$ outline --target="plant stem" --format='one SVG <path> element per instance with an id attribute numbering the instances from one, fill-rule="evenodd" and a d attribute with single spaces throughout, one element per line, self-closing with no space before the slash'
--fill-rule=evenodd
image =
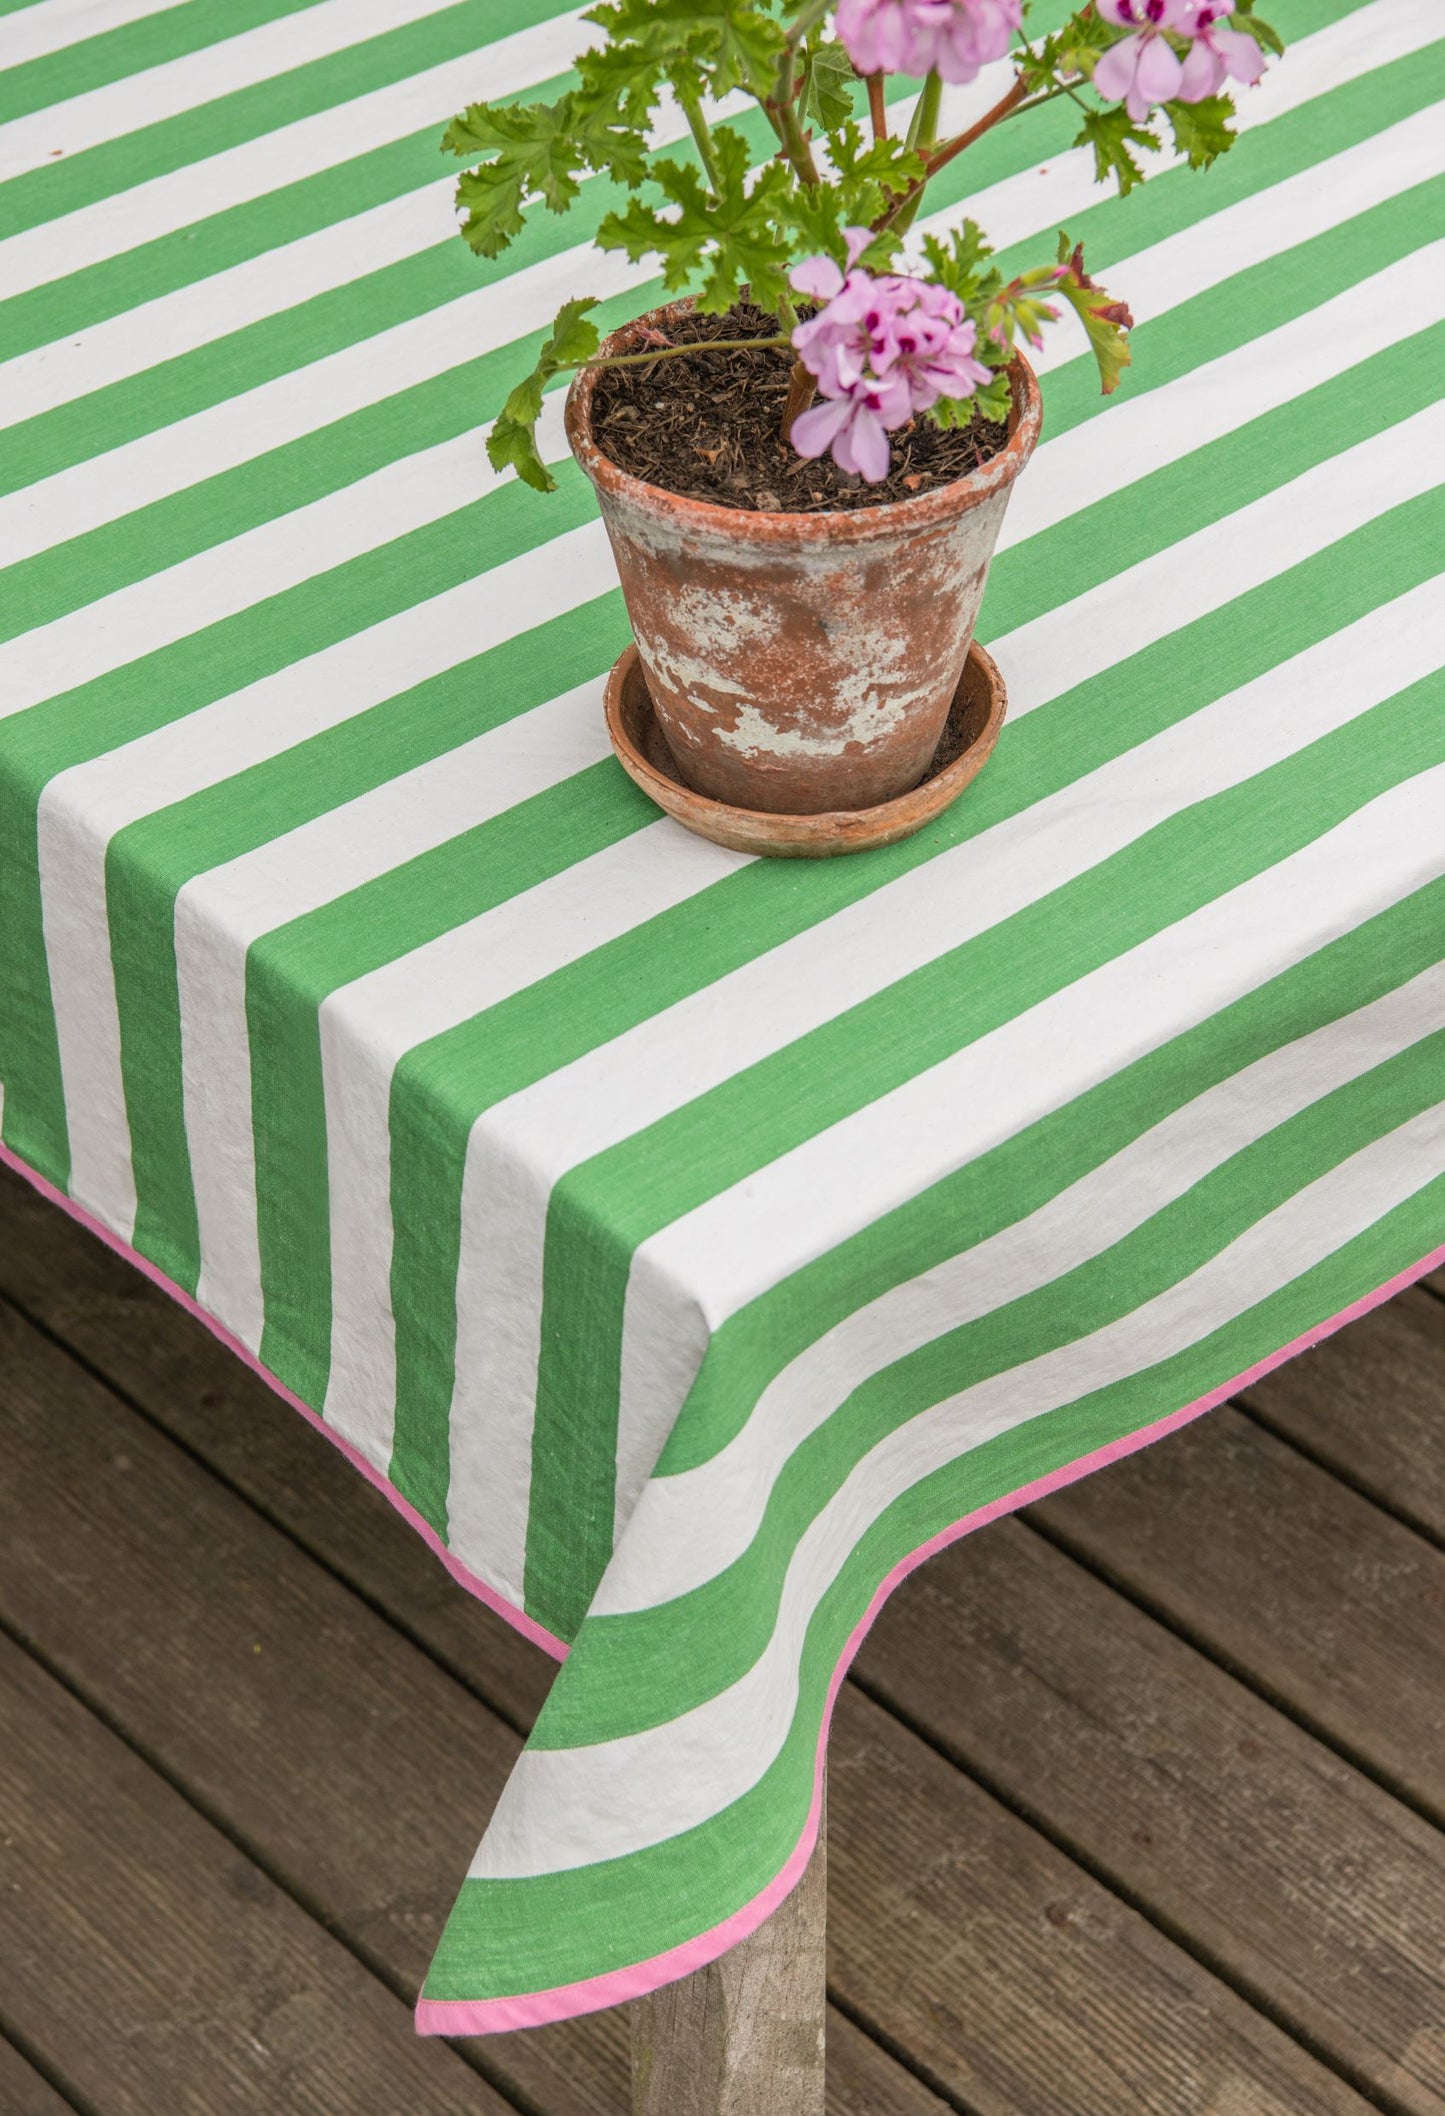
<path id="1" fill-rule="evenodd" d="M 912 116 L 906 137 L 906 144 L 912 148 L 925 148 L 933 144 L 936 137 L 942 97 L 942 80 L 936 71 L 930 71 L 926 77 Z"/>
<path id="2" fill-rule="evenodd" d="M 680 96 L 679 100 L 715 198 L 720 196 L 723 189 L 714 141 L 709 125 L 698 99 Z"/>
<path id="3" fill-rule="evenodd" d="M 639 352 L 609 355 L 594 355 L 587 359 L 559 364 L 554 373 L 596 366 L 639 365 L 667 358 L 714 351 L 785 347 L 789 345 L 789 338 L 781 334 L 772 337 L 704 340 L 652 348 Z"/>
<path id="4" fill-rule="evenodd" d="M 866 81 L 871 127 L 874 141 L 878 142 L 888 137 L 886 103 L 882 74 L 877 72 L 866 76 Z"/>
<path id="5" fill-rule="evenodd" d="M 789 160 L 801 180 L 810 188 L 818 188 L 820 179 L 809 142 L 798 117 L 795 101 L 795 47 L 789 46 L 782 65 L 776 99 L 776 118 L 781 138 Z"/>

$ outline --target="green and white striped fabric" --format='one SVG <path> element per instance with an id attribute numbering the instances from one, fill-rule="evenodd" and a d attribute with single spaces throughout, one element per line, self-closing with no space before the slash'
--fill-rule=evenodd
<path id="1" fill-rule="evenodd" d="M 444 1930 L 418 2018 L 441 2032 L 523 2025 L 636 1994 L 707 1959 L 765 1915 L 807 1856 L 831 1690 L 878 1597 L 921 1551 L 1216 1401 L 1236 1379 L 1423 1266 L 1445 1226 L 1445 21 L 1439 0 L 1274 0 L 1291 52 L 1242 104 L 1240 146 L 1207 177 L 1169 167 L 1126 203 L 1096 191 L 1059 108 L 991 134 L 940 178 L 939 221 L 970 207 L 1015 261 L 1036 261 L 1064 225 L 1141 319 L 1126 387 L 1108 408 L 1073 337 L 1045 359 L 1045 439 L 1014 498 L 979 629 L 1007 674 L 1012 713 L 994 761 L 962 803 L 906 845 L 833 863 L 754 862 L 695 840 L 655 813 L 609 757 L 600 685 L 628 634 L 605 537 L 549 407 L 561 491 L 546 502 L 488 471 L 480 430 L 565 295 L 603 293 L 610 322 L 650 305 L 656 284 L 588 247 L 606 186 L 483 266 L 456 240 L 439 128 L 471 96 L 557 92 L 586 26 L 538 0 L 0 0 L 0 1064 L 5 1152 L 197 1306 L 382 1481 L 464 1580 L 567 1658 Z"/>

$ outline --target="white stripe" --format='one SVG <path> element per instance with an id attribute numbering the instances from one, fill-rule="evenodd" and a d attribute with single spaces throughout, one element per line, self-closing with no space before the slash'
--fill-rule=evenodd
<path id="1" fill-rule="evenodd" d="M 571 10 L 464 55 L 78 209 L 0 241 L 0 300 L 45 285 L 445 121 L 484 86 L 493 99 L 537 85 L 566 70 L 598 33 Z"/>
<path id="2" fill-rule="evenodd" d="M 105 863 L 109 840 L 131 821 L 185 798 L 401 692 L 564 610 L 592 599 L 616 583 L 611 554 L 600 524 L 594 522 L 342 641 L 98 759 L 75 766 L 48 782 L 38 805 L 39 863 L 47 951 L 72 1153 L 72 1197 L 128 1240 L 135 1211 L 106 906 Z"/>
<path id="3" fill-rule="evenodd" d="M 0 498 L 0 565 L 15 562 L 203 480 L 548 324 L 560 302 L 584 287 L 604 298 L 649 284 L 656 273 L 651 263 L 635 265 L 589 245 L 567 250 L 218 404 Z M 1175 243 L 1184 244 L 1180 263 L 1155 291 L 1147 312 L 1153 314 L 1318 231 L 1357 210 L 1355 188 L 1365 172 L 1352 150 L 1312 174 L 1326 189 L 1322 203 L 1311 199 L 1310 171 L 1217 217 L 1226 224 L 1217 243 L 1209 219 L 1145 253 L 1147 272 L 1158 272 Z M 998 242 L 1013 241 L 1095 201 L 1091 155 L 1075 149 L 1052 163 L 1047 196 L 1036 196 L 1029 172 L 988 189 L 969 202 Z M 1259 123 L 1338 83 L 1315 49 L 1345 24 L 1295 47 L 1287 87 L 1264 85 L 1248 99 Z M 1074 355 L 1080 343 L 1059 325 L 1046 367 Z M 1110 274 L 1120 288 L 1133 292 L 1127 258 Z M 962 209 L 954 207 L 940 221 L 956 221 Z"/>
<path id="4" fill-rule="evenodd" d="M 0 36 L 5 71 L 185 4 L 185 0 L 41 0 L 6 18 Z"/>
<path id="5" fill-rule="evenodd" d="M 474 432 L 398 460 L 347 487 L 0 644 L 0 717 L 44 701 L 146 655 L 475 501 L 503 482 L 485 459 L 485 435 Z M 998 549 L 1005 550 L 1356 366 L 1445 318 L 1445 242 L 1436 242 L 1253 341 L 1168 383 L 1112 404 L 1106 413 L 1044 443 L 1011 498 Z M 560 390 L 547 398 L 537 436 L 544 461 L 566 458 Z M 1438 138 L 1445 163 L 1444 126 Z"/>
<path id="6" fill-rule="evenodd" d="M 332 1360 L 325 1415 L 379 1466 L 389 1462 L 394 1414 L 395 1335 L 390 1295 L 391 1241 L 389 1103 L 391 1075 L 406 1051 L 557 971 L 649 917 L 655 917 L 749 863 L 747 858 L 692 836 L 661 820 L 330 996 L 319 1009 L 326 1104 L 332 1264 Z M 521 1599 L 521 1574 L 494 1581 L 512 1599 Z"/>
<path id="7" fill-rule="evenodd" d="M 187 883 L 176 896 L 175 939 L 186 1117 L 202 1262 L 197 1298 L 253 1351 L 259 1348 L 263 1322 L 256 1208 L 249 1035 L 246 1006 L 247 951 L 262 934 L 324 905 L 594 764 L 611 753 L 601 706 L 601 680 L 594 679 Z"/>
<path id="8" fill-rule="evenodd" d="M 546 1213 L 552 1188 L 566 1172 L 1062 883 L 1200 796 L 1210 774 L 1248 776 L 1307 734 L 1315 711 L 1322 729 L 1429 669 L 1440 656 L 1441 598 L 1436 584 L 1308 651 L 1327 674 L 1315 697 L 1293 698 L 1292 662 L 1262 676 L 1243 694 L 1298 707 L 1278 724 L 1226 699 L 1157 736 L 1086 778 L 916 869 L 482 1114 L 469 1139 L 463 1194 L 450 1517 L 453 1544 L 469 1563 L 515 1567 L 525 1540 L 526 1493 L 490 1475 L 503 1423 L 509 1461 L 528 1460 L 536 1385 Z M 1043 619 L 995 646 L 1010 686 L 1010 711 L 1028 710 L 1072 687 L 1083 675 L 1187 624 L 1246 586 L 1346 532 L 1345 517 L 1362 505 L 1370 516 L 1395 503 L 1394 476 L 1413 490 L 1430 436 L 1445 428 L 1445 407 L 1401 437 L 1386 464 L 1352 450 L 1068 605 L 1051 630 Z M 706 1328 L 687 1287 L 674 1287 L 656 1373 L 674 1411 L 706 1344 Z M 628 1461 L 643 1459 L 668 1409 L 625 1405 L 622 1415 Z M 1361 656 L 1362 692 L 1345 700 L 1333 672 L 1336 653 L 1351 659 L 1355 642 L 1374 643 L 1383 660 Z M 1199 741 L 1202 751 L 1160 800 L 1153 791 L 1164 760 Z M 1218 721 L 1233 730 L 1229 749 L 1205 748 L 1204 729 Z M 1408 639 L 1394 621 L 1402 613 L 1420 628 Z"/>
<path id="9" fill-rule="evenodd" d="M 0 182 L 48 165 L 56 152 L 73 153 L 105 144 L 449 8 L 455 0 L 318 0 L 294 13 L 0 125 Z"/>
<path id="10" fill-rule="evenodd" d="M 904 1424 L 874 1447 L 806 1530 L 789 1563 L 769 1644 L 742 1678 L 698 1707 L 641 1733 L 568 1749 L 526 1748 L 515 1765 L 470 1871 L 473 1878 L 510 1879 L 557 1872 L 637 1852 L 704 1823 L 756 1784 L 777 1756 L 797 1711 L 801 1657 L 811 1616 L 863 1536 L 894 1501 L 936 1470 L 1009 1430 L 1178 1356 L 1320 1263 L 1420 1191 L 1445 1169 L 1445 1110 L 1443 1103 L 1360 1150 L 1268 1214 L 1169 1290 L 1087 1336 L 962 1391 Z M 1367 825 L 1355 836 L 1369 841 L 1356 873 L 1391 858 L 1389 835 Z"/>
<path id="11" fill-rule="evenodd" d="M 1298 1112 L 1445 1025 L 1445 965 L 1436 965 L 1376 1001 L 1269 1053 L 1181 1106 L 1027 1216 L 856 1309 L 784 1366 L 758 1397 L 745 1425 L 717 1455 L 689 1472 L 649 1479 L 650 1464 L 635 1464 L 630 1520 L 590 1614 L 619 1615 L 694 1591 L 740 1558 L 757 1535 L 773 1486 L 792 1453 L 869 1377 L 943 1335 L 1051 1284 L 1116 1244 L 1235 1155 Z M 968 1071 L 995 1084 L 1022 1044 L 1031 1099 L 1040 1110 L 1063 1107 L 1074 1088 L 1068 1065 L 1077 1045 L 1060 1046 L 1060 1035 L 1074 1036 L 1081 1007 L 1096 1021 L 1105 993 L 1073 986 L 972 1048 Z M 1018 1131 L 1020 1099 L 1010 1081 L 1006 1109 L 991 1110 L 985 1137 L 969 1137 L 967 1160 Z M 1104 1040 L 1116 1047 L 1097 1070 L 1116 1071 L 1126 1027 L 1115 1017 L 1103 1019 Z M 1186 992 L 1190 1018 L 1209 1012 L 1221 994 L 1197 995 L 1181 976 L 1173 993 Z M 1260 983 L 1254 963 L 1224 991 L 1226 1003 Z M 1317 939 L 1301 920 L 1289 952 Z M 1335 904 L 1335 911 L 1356 925 L 1357 908 Z M 1187 1024 L 1169 1022 L 1169 1039 Z"/>

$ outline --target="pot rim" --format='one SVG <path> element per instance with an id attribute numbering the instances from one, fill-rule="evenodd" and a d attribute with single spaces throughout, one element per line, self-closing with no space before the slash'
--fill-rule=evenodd
<path id="1" fill-rule="evenodd" d="M 600 494 L 627 502 L 653 515 L 670 518 L 677 528 L 785 545 L 812 547 L 892 539 L 948 523 L 1012 483 L 1031 456 L 1042 426 L 1042 400 L 1037 377 L 1023 353 L 1016 351 L 1008 371 L 1015 389 L 1007 442 L 988 462 L 932 492 L 870 507 L 817 513 L 777 512 L 735 508 L 695 499 L 646 482 L 623 470 L 593 439 L 590 413 L 598 366 L 579 368 L 567 393 L 563 422 L 571 453 Z M 619 327 L 602 341 L 598 352 L 615 353 L 634 349 L 641 330 L 692 312 L 691 296 L 648 312 Z"/>

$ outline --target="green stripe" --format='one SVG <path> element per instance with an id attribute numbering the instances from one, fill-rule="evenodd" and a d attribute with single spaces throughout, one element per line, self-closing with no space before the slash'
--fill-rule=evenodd
<path id="1" fill-rule="evenodd" d="M 566 11 L 544 0 L 489 0 L 490 27 L 504 14 L 506 27 L 477 38 L 475 0 L 461 0 L 453 7 L 318 60 L 0 184 L 0 238 L 4 238 L 235 146 L 471 51 L 487 41 Z"/>
<path id="2" fill-rule="evenodd" d="M 1177 1357 L 964 1455 L 904 1494 L 862 1537 L 813 1615 L 801 1659 L 799 1705 L 781 1754 L 750 1792 L 704 1824 L 635 1855 L 530 1880 L 465 1882 L 425 1982 L 428 1999 L 479 1999 L 553 1987 L 649 1958 L 719 1923 L 756 1896 L 778 1871 L 800 1837 L 811 1799 L 814 1762 L 826 1698 L 839 1658 L 880 1582 L 913 1551 L 976 1511 L 1217 1389 L 1411 1266 L 1429 1251 L 1445 1218 L 1445 1179 L 1438 1178 L 1319 1265 Z M 571 1706 L 571 1690 L 589 1680 L 591 1659 L 581 1642 L 558 1675 L 538 1726 Z"/>
<path id="3" fill-rule="evenodd" d="M 211 0 L 189 0 L 189 3 L 86 38 L 47 55 L 0 72 L 0 124 L 43 109 L 197 51 L 271 21 L 307 10 L 316 0 L 227 0 L 221 9 Z"/>
<path id="4" fill-rule="evenodd" d="M 1445 754 L 1445 678 L 1414 687 L 1293 757 L 1171 820 L 1025 910 L 937 959 L 560 1178 L 549 1200 L 525 1584 L 528 1610 L 564 1638 L 575 1634 L 611 1554 L 623 1313 L 632 1256 L 652 1234 L 797 1146 L 1311 841 L 1372 797 Z"/>
<path id="5" fill-rule="evenodd" d="M 361 213 L 446 176 L 438 157 L 438 126 L 432 125 L 194 222 L 12 298 L 4 310 L 7 350 L 17 354 L 93 327 L 104 320 Z M 550 97 L 566 88 L 570 74 L 497 99 L 504 103 Z"/>

